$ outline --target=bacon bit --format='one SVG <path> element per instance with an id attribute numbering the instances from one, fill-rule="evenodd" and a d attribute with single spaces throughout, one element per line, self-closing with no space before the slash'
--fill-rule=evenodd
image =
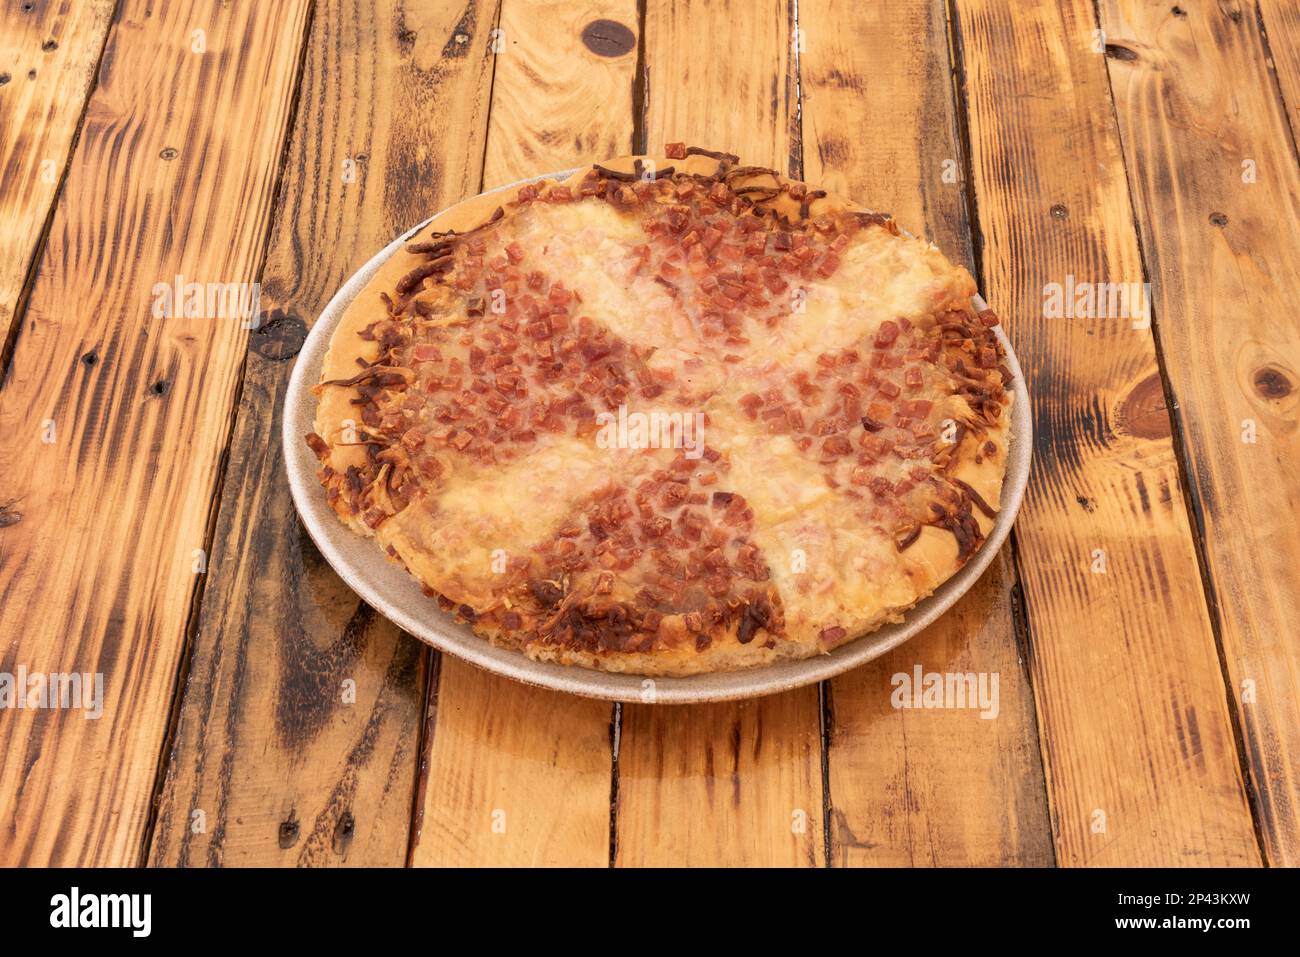
<path id="1" fill-rule="evenodd" d="M 747 604 L 742 615 L 737 634 L 737 641 L 742 644 L 747 644 L 752 641 L 757 631 L 767 626 L 769 621 L 769 612 L 765 607 L 761 608 L 753 604 Z"/>
<path id="2" fill-rule="evenodd" d="M 665 156 L 670 159 L 679 160 L 686 159 L 688 154 L 687 149 L 684 143 L 676 142 L 665 144 Z"/>
<path id="3" fill-rule="evenodd" d="M 908 529 L 901 537 L 895 537 L 895 543 L 899 552 L 905 551 L 908 548 L 919 538 L 922 528 L 921 524 L 915 524 Z"/>
<path id="4" fill-rule="evenodd" d="M 852 447 L 847 437 L 840 435 L 836 435 L 828 438 L 823 442 L 821 450 L 823 457 L 829 457 L 850 454 L 852 451 Z"/>
<path id="5" fill-rule="evenodd" d="M 329 447 L 323 438 L 313 432 L 309 432 L 305 437 L 306 442 L 320 461 L 325 461 L 329 456 Z"/>
<path id="6" fill-rule="evenodd" d="M 410 244 L 406 248 L 408 252 L 415 254 L 435 254 L 447 251 L 453 246 L 453 242 L 446 240 L 437 240 L 439 241 L 419 242 Z"/>
<path id="7" fill-rule="evenodd" d="M 439 350 L 436 345 L 422 343 L 414 346 L 412 350 L 412 359 L 417 362 L 437 361 L 441 355 Z"/>
<path id="8" fill-rule="evenodd" d="M 843 639 L 847 634 L 846 629 L 840 626 L 834 626 L 822 629 L 820 636 L 822 641 L 829 644 L 837 642 Z"/>
<path id="9" fill-rule="evenodd" d="M 564 598 L 564 590 L 557 581 L 538 579 L 529 582 L 528 587 L 534 598 L 542 605 L 546 607 L 554 607 Z"/>
<path id="10" fill-rule="evenodd" d="M 510 263 L 516 265 L 522 262 L 525 256 L 525 251 L 521 245 L 517 242 L 511 242 L 506 248 L 506 253 Z"/>
<path id="11" fill-rule="evenodd" d="M 824 278 L 828 278 L 832 276 L 839 267 L 839 257 L 834 254 L 827 254 L 818 267 L 817 271 L 818 275 Z"/>
<path id="12" fill-rule="evenodd" d="M 739 157 L 733 154 L 720 151 L 715 151 L 697 147 L 688 147 L 686 151 L 688 155 L 702 155 L 719 161 L 724 164 L 729 165 L 735 164 L 739 162 Z"/>
<path id="13" fill-rule="evenodd" d="M 887 349 L 897 340 L 899 333 L 899 328 L 898 324 L 891 320 L 884 320 L 880 326 L 874 341 L 875 348 L 880 349 Z"/>
<path id="14" fill-rule="evenodd" d="M 990 328 L 999 324 L 999 319 L 995 313 L 990 309 L 986 309 L 976 314 L 983 325 Z"/>
<path id="15" fill-rule="evenodd" d="M 592 168 L 596 173 L 605 178 L 623 182 L 635 182 L 638 178 L 637 174 L 633 172 L 628 172 L 610 169 L 599 164 L 593 164 Z"/>
<path id="16" fill-rule="evenodd" d="M 998 517 L 999 511 L 992 508 L 972 486 L 960 479 L 954 478 L 949 478 L 949 481 L 960 488 L 969 498 L 972 503 L 989 518 L 994 519 Z"/>
<path id="17" fill-rule="evenodd" d="M 807 219 L 810 212 L 811 203 L 818 199 L 823 198 L 828 194 L 823 190 L 812 190 L 807 192 L 802 201 L 800 207 L 800 219 Z"/>
<path id="18" fill-rule="evenodd" d="M 898 385 L 890 380 L 881 380 L 879 388 L 881 394 L 890 399 L 894 399 L 899 395 L 901 391 Z"/>
<path id="19" fill-rule="evenodd" d="M 406 296 L 428 277 L 451 268 L 453 261 L 453 257 L 450 253 L 417 266 L 408 273 L 396 284 L 395 288 L 399 295 Z"/>

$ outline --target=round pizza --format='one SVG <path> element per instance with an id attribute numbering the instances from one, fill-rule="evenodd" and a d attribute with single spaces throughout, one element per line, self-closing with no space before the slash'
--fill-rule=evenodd
<path id="1" fill-rule="evenodd" d="M 486 639 L 541 660 L 643 675 L 678 675 L 745 668 L 826 653 L 900 617 L 966 563 L 993 527 L 1006 468 L 1011 396 L 994 314 L 975 307 L 972 275 L 883 215 L 720 152 L 669 144 L 663 157 L 627 157 L 590 165 L 562 181 L 539 181 L 467 200 L 436 218 L 385 263 L 340 319 L 325 360 L 311 445 L 328 499 L 341 519 L 405 566 L 439 605 Z"/>

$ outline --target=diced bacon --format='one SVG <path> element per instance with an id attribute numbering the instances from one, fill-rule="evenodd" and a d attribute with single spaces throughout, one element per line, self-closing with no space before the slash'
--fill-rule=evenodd
<path id="1" fill-rule="evenodd" d="M 875 347 L 879 349 L 886 349 L 893 345 L 898 337 L 899 329 L 898 324 L 891 320 L 886 320 L 881 323 L 874 341 Z"/>

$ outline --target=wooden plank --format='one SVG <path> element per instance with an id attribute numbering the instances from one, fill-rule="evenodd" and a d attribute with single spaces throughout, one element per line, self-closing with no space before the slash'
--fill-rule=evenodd
<path id="1" fill-rule="evenodd" d="M 1041 866 L 1053 863 L 1052 841 L 1032 698 L 1025 666 L 1019 655 L 1012 610 L 1014 578 L 1009 547 L 953 611 L 901 649 L 831 682 L 828 764 L 831 806 L 830 857 L 836 865 Z M 900 0 L 847 7 L 824 0 L 800 0 L 799 23 L 806 45 L 800 57 L 805 165 L 809 181 L 893 214 L 903 227 L 933 239 L 953 259 L 973 269 L 944 0 Z M 926 672 L 997 675 L 997 707 L 986 720 L 976 711 L 894 709 L 895 674 L 912 676 L 917 664 Z"/>
<path id="2" fill-rule="evenodd" d="M 44 3 L 6 4 L 0 11 L 0 179 L 0 303 L 0 345 L 6 341 L 62 178 L 110 25 L 115 0 L 64 0 Z"/>
<path id="3" fill-rule="evenodd" d="M 1199 570 L 1150 328 L 1107 303 L 1108 318 L 1051 318 L 1053 282 L 1078 294 L 1078 283 L 1138 283 L 1130 303 L 1138 313 L 1143 272 L 1094 10 L 1089 0 L 1010 7 L 990 0 L 959 0 L 956 7 L 967 96 L 972 165 L 982 237 L 983 285 L 1002 313 L 1026 367 L 1035 420 L 1035 457 L 1028 495 L 1017 525 L 1020 570 L 1028 611 L 1032 679 L 1042 734 L 1059 863 L 1119 865 L 1236 865 L 1260 863 Z"/>
<path id="4" fill-rule="evenodd" d="M 1259 25 L 1264 34 L 1265 49 L 1271 58 L 1273 70 L 1287 109 L 1292 141 L 1300 140 L 1300 5 L 1293 0 L 1258 0 Z M 1243 13 L 1250 16 L 1248 7 Z"/>
<path id="5" fill-rule="evenodd" d="M 307 3 L 295 0 L 236 6 L 212 0 L 157 5 L 126 2 L 104 53 L 99 79 L 58 206 L 0 400 L 0 461 L 6 462 L 7 519 L 0 533 L 0 634 L 5 635 L 0 671 L 103 673 L 103 715 L 96 721 L 70 710 L 5 711 L 0 777 L 1 864 L 125 865 L 142 860 L 144 832 L 195 587 L 194 552 L 203 546 L 247 336 L 234 304 L 211 310 L 231 318 L 154 318 L 167 305 L 156 283 L 250 283 L 260 264 L 301 50 Z"/>
<path id="6" fill-rule="evenodd" d="M 407 856 L 425 691 L 425 663 L 431 652 L 361 603 L 330 569 L 302 531 L 292 504 L 278 441 L 285 388 L 301 337 L 343 280 L 410 223 L 478 190 L 491 78 L 490 32 L 497 18 L 496 5 L 447 0 L 410 4 L 381 0 L 361 4 L 331 0 L 316 6 L 283 186 L 263 283 L 264 326 L 253 332 L 186 691 L 160 805 L 151 858 L 158 865 L 402 865 Z M 435 72 L 439 83 L 426 89 L 419 78 Z M 203 830 L 196 830 L 195 811 L 204 811 Z"/>
<path id="7" fill-rule="evenodd" d="M 537 689 L 485 673 L 449 657 L 443 659 L 426 758 L 428 776 L 412 860 L 417 865 L 545 865 L 604 866 L 608 865 L 613 709 L 609 704 Z M 585 3 L 504 1 L 501 14 L 501 43 L 493 87 L 484 182 L 487 186 L 576 165 L 596 152 L 618 155 L 632 151 L 632 78 L 635 70 L 637 18 L 634 0 L 593 0 Z M 600 20 L 625 26 L 626 34 L 606 24 L 587 30 Z"/>
<path id="8" fill-rule="evenodd" d="M 616 863 L 628 866 L 681 865 L 819 865 L 824 858 L 820 702 L 816 686 L 748 702 L 701 707 L 624 706 L 619 760 Z M 795 104 L 789 7 L 782 1 L 712 3 L 692 1 L 648 4 L 645 28 L 645 57 L 648 75 L 646 143 L 655 152 L 670 140 L 736 152 L 746 162 L 774 166 L 798 176 L 798 138 L 792 134 Z"/>
<path id="9" fill-rule="evenodd" d="M 1103 27 L 1116 51 L 1132 51 L 1107 59 L 1154 296 L 1155 321 L 1186 444 L 1192 499 L 1216 602 L 1219 630 L 1268 859 L 1275 865 L 1300 866 L 1300 647 L 1290 638 L 1300 633 L 1300 535 L 1294 464 L 1300 455 L 1300 325 L 1294 304 L 1300 300 L 1300 250 L 1295 241 L 1300 220 L 1300 183 L 1285 114 L 1272 83 L 1259 23 L 1247 10 L 1189 3 L 1180 14 L 1124 0 L 1109 0 L 1101 5 Z M 1168 175 L 1175 157 L 1178 175 Z"/>
<path id="10" fill-rule="evenodd" d="M 498 57 L 482 186 L 486 190 L 532 175 L 571 168 L 582 161 L 626 155 L 632 150 L 633 95 L 639 26 L 636 0 L 504 0 L 501 15 Z"/>

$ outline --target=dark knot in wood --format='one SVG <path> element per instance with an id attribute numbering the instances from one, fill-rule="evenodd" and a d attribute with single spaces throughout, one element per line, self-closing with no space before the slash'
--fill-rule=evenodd
<path id="1" fill-rule="evenodd" d="M 589 23 L 583 30 L 581 36 L 584 43 L 591 52 L 603 57 L 618 57 L 629 53 L 636 45 L 636 35 L 625 25 L 609 19 L 598 19 Z"/>

